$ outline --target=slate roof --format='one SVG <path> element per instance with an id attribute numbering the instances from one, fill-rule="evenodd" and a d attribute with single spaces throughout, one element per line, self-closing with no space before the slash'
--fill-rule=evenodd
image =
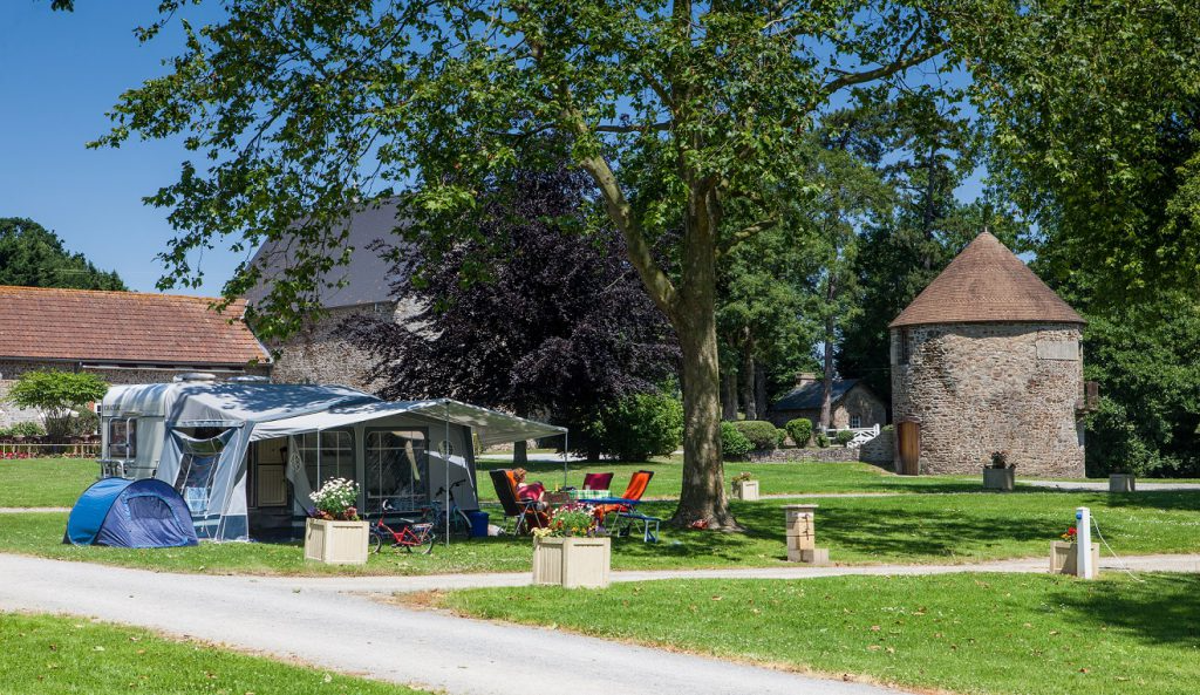
<path id="1" fill-rule="evenodd" d="M 269 362 L 269 355 L 241 319 L 246 305 L 238 300 L 220 315 L 210 309 L 212 298 L 143 293 L 0 286 L 0 357 L 51 360 L 181 365 L 242 366 L 252 361 Z"/>
<path id="2" fill-rule="evenodd" d="M 397 206 L 395 202 L 384 202 L 366 206 L 351 217 L 345 245 L 352 249 L 349 265 L 335 266 L 321 279 L 318 298 L 324 308 L 346 307 L 392 301 L 389 282 L 390 264 L 377 250 L 370 248 L 377 241 L 382 241 L 389 246 L 396 246 L 400 239 L 392 231 L 405 223 L 397 220 Z M 265 242 L 257 251 L 251 262 L 261 268 L 262 282 L 247 293 L 246 299 L 252 306 L 266 296 L 271 279 L 287 274 L 292 264 L 290 249 L 292 238 L 285 237 L 278 240 Z M 340 247 L 334 253 L 341 254 Z"/>
<path id="3" fill-rule="evenodd" d="M 793 390 L 774 404 L 771 409 L 776 411 L 809 410 L 821 409 L 822 403 L 823 381 L 815 381 Z M 831 404 L 835 404 L 843 398 L 859 381 L 858 379 L 846 379 L 844 380 L 835 380 L 832 385 L 831 394 Z"/>
<path id="4" fill-rule="evenodd" d="M 992 234 L 983 232 L 965 248 L 935 280 L 890 324 L 891 328 L 927 324 L 1001 322 L 1085 323 L 1084 319 L 1054 292 Z"/>

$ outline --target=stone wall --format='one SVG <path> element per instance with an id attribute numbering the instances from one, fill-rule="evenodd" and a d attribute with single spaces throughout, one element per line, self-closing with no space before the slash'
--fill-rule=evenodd
<path id="1" fill-rule="evenodd" d="M 911 417 L 921 421 L 921 473 L 976 473 L 993 451 L 1005 450 L 1023 474 L 1051 476 L 1080 476 L 1084 474 L 1083 429 L 1076 412 L 1083 392 L 1080 326 L 1069 324 L 983 323 L 916 326 L 892 331 L 893 416 L 896 422 Z"/>
<path id="2" fill-rule="evenodd" d="M 818 448 L 809 448 L 799 449 L 795 448 L 779 449 L 769 452 L 750 452 L 748 458 L 750 462 L 759 463 L 825 462 L 853 462 L 859 460 L 859 450 L 846 448 L 839 446 L 832 446 L 824 449 Z M 736 467 L 736 462 L 729 462 L 726 467 Z"/>
<path id="3" fill-rule="evenodd" d="M 875 438 L 865 443 L 860 447 L 858 460 L 887 467 L 891 467 L 895 459 L 895 432 L 890 429 L 885 429 Z"/>
<path id="4" fill-rule="evenodd" d="M 397 319 L 400 315 L 394 302 L 331 309 L 317 322 L 283 342 L 267 346 L 276 354 L 272 380 L 281 383 L 305 383 L 338 384 L 371 392 L 382 385 L 371 382 L 368 375 L 372 362 L 369 354 L 347 341 L 342 325 L 347 319 L 362 318 L 375 318 L 381 315 L 389 315 Z"/>

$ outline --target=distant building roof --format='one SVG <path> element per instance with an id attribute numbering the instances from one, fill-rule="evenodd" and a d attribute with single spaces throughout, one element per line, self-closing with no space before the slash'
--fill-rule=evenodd
<path id="1" fill-rule="evenodd" d="M 779 411 L 802 410 L 813 410 L 822 408 L 823 390 L 823 381 L 814 381 L 798 387 L 779 400 L 772 406 L 772 410 Z M 836 403 L 860 381 L 857 379 L 834 380 L 831 390 L 831 404 Z"/>
<path id="2" fill-rule="evenodd" d="M 143 293 L 0 286 L 0 357 L 51 360 L 176 365 L 242 366 L 252 361 L 269 362 L 269 355 L 241 319 L 246 305 L 240 300 L 220 314 L 210 310 L 211 298 Z"/>
<path id="3" fill-rule="evenodd" d="M 349 265 L 335 265 L 321 280 L 318 295 L 321 305 L 326 308 L 346 307 L 390 301 L 391 264 L 374 246 L 378 240 L 389 246 L 395 246 L 398 240 L 393 231 L 404 223 L 397 221 L 397 206 L 394 201 L 368 204 L 350 218 L 346 244 L 351 250 Z M 293 238 L 285 237 L 278 240 L 265 242 L 257 251 L 251 262 L 259 267 L 263 282 L 247 293 L 247 302 L 253 306 L 267 295 L 271 280 L 286 274 L 293 265 L 291 250 Z"/>
<path id="4" fill-rule="evenodd" d="M 1084 319 L 1056 294 L 992 234 L 983 232 L 963 250 L 937 278 L 890 324 L 891 328 L 925 324 L 1003 322 L 1085 323 Z"/>

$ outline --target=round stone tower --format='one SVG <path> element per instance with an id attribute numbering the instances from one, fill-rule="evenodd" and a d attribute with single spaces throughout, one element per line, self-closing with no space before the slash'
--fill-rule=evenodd
<path id="1" fill-rule="evenodd" d="M 1080 476 L 1084 474 L 1084 441 L 1081 414 L 1083 395 L 1081 332 L 1085 321 L 989 232 L 981 233 L 890 325 L 894 421 L 914 420 L 920 423 L 920 468 L 922 473 L 977 473 L 995 451 L 1006 451 L 1021 475 Z"/>

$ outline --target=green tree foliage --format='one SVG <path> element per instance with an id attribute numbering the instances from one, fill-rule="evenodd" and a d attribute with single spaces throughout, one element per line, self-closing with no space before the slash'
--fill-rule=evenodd
<path id="1" fill-rule="evenodd" d="M 357 200 L 405 185 L 414 230 L 438 230 L 450 237 L 470 235 L 475 193 L 497 169 L 511 164 L 521 142 L 537 132 L 561 135 L 559 156 L 588 174 L 610 220 L 625 238 L 628 259 L 680 338 L 686 430 L 683 485 L 674 522 L 708 521 L 710 529 L 737 526 L 727 507 L 720 457 L 716 294 L 718 261 L 736 245 L 770 228 L 791 224 L 795 191 L 820 189 L 803 146 L 814 122 L 837 101 L 855 97 L 891 99 L 900 78 L 919 65 L 926 79 L 972 63 L 972 53 L 1001 18 L 1020 10 L 1006 0 L 800 2 L 715 4 L 524 0 L 377 3 L 346 0 L 290 3 L 246 0 L 227 4 L 220 23 L 197 30 L 185 26 L 186 46 L 165 74 L 125 93 L 114 110 L 115 128 L 100 144 L 118 146 L 133 135 L 156 138 L 180 135 L 197 157 L 185 163 L 179 180 L 150 198 L 168 209 L 179 234 L 165 254 L 167 284 L 199 282 L 191 251 L 216 243 L 239 249 L 286 234 L 294 239 L 295 282 L 277 283 L 256 323 L 266 332 L 295 329 L 315 306 L 315 281 L 322 266 L 347 260 L 327 253 L 345 238 L 343 221 Z M 224 290 L 228 298 L 239 296 L 258 280 L 246 264 Z M 140 32 L 147 39 L 184 8 L 185 0 L 163 0 L 162 21 Z M 661 255 L 653 247 L 669 232 L 678 234 Z"/>
<path id="2" fill-rule="evenodd" d="M 105 272 L 99 270 L 81 254 L 68 252 L 58 235 L 27 218 L 0 218 L 0 285 L 125 291 L 126 287 L 115 271 Z"/>
<path id="3" fill-rule="evenodd" d="M 32 371 L 23 373 L 9 391 L 8 399 L 19 407 L 39 410 L 42 414 L 48 435 L 57 438 L 76 434 L 71 410 L 84 410 L 89 403 L 100 401 L 108 391 L 108 384 L 98 376 L 83 372 L 52 371 Z"/>
<path id="4" fill-rule="evenodd" d="M 1108 2 L 1047 1 L 1037 3 L 1037 11 L 998 18 L 991 40 L 980 44 L 980 67 L 973 85 L 975 99 L 992 132 L 990 168 L 998 185 L 1038 224 L 1047 242 L 1039 256 L 1060 277 L 1084 271 L 1113 299 L 1123 303 L 1131 292 L 1153 295 L 1168 285 L 1193 292 L 1200 280 L 1200 141 L 1196 127 L 1200 106 L 1200 3 L 1156 0 L 1115 0 Z"/>
<path id="5" fill-rule="evenodd" d="M 1125 470 L 1143 475 L 1162 476 L 1200 476 L 1200 301 L 1183 293 L 1167 293 L 1155 300 L 1087 314 L 1089 323 L 1085 331 L 1085 378 L 1101 383 L 1100 409 L 1088 418 L 1086 454 L 1090 476 Z"/>
<path id="6" fill-rule="evenodd" d="M 683 434 L 683 408 L 678 396 L 664 394 L 637 394 L 625 397 L 602 409 L 593 424 L 582 429 L 584 451 L 595 451 L 613 456 L 622 461 L 645 461 L 652 457 L 669 455 L 681 445 Z"/>

